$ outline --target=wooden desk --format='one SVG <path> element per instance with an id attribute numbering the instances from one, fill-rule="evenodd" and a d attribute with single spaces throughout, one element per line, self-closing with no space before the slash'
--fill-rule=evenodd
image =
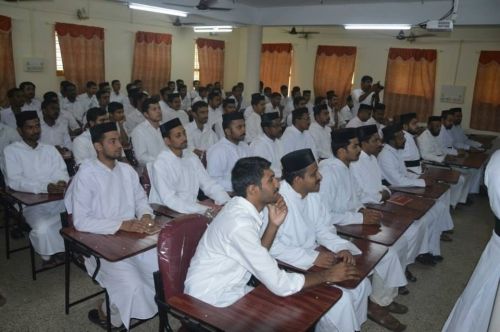
<path id="1" fill-rule="evenodd" d="M 391 196 L 391 198 L 394 197 L 402 196 L 411 198 L 412 200 L 403 206 L 395 204 L 390 202 L 386 202 L 382 204 L 374 204 L 370 203 L 364 205 L 368 208 L 384 212 L 395 214 L 397 216 L 403 216 L 408 217 L 414 220 L 420 219 L 426 212 L 432 208 L 435 203 L 435 200 L 428 198 L 421 197 L 401 192 L 394 192 Z"/>
<path id="2" fill-rule="evenodd" d="M 336 226 L 338 233 L 351 237 L 365 240 L 387 246 L 392 246 L 403 234 L 407 229 L 415 220 L 412 215 L 399 214 L 395 214 L 387 212 L 383 212 L 383 215 L 380 226 L 374 225 L 355 224 L 347 225 L 340 225 Z"/>
<path id="3" fill-rule="evenodd" d="M 7 187 L 4 192 L 9 198 L 13 200 L 17 203 L 29 206 L 33 206 L 36 205 L 64 199 L 64 194 L 46 194 L 48 193 L 36 194 L 23 192 L 15 191 Z"/>
<path id="4" fill-rule="evenodd" d="M 469 138 L 480 143 L 487 149 L 491 148 L 492 144 L 492 142 L 499 136 L 491 135 L 480 135 L 472 134 L 467 136 L 469 137 Z"/>
<path id="5" fill-rule="evenodd" d="M 445 162 L 450 165 L 460 167 L 480 169 L 489 157 L 486 153 L 466 153 L 468 154 L 464 157 L 459 158 L 459 157 L 447 155 Z"/>
<path id="6" fill-rule="evenodd" d="M 445 182 L 449 184 L 454 184 L 458 183 L 460 175 L 460 172 L 452 169 L 448 169 L 435 167 L 427 167 L 424 172 L 424 176 L 429 177 L 437 181 L 440 181 Z"/>
<path id="7" fill-rule="evenodd" d="M 214 307 L 185 294 L 172 297 L 168 300 L 168 304 L 172 306 L 174 310 L 179 311 L 203 323 L 224 331 L 309 331 L 314 325 L 342 296 L 342 290 L 331 286 L 320 285 L 303 290 L 293 295 L 285 297 L 280 297 L 273 294 L 264 285 L 260 285 L 230 306 L 223 308 Z"/>
<path id="8" fill-rule="evenodd" d="M 172 218 L 176 218 L 180 216 L 182 216 L 182 214 L 171 209 L 163 205 L 152 203 L 150 205 L 154 212 L 156 216 L 164 216 Z"/>
<path id="9" fill-rule="evenodd" d="M 61 230 L 62 237 L 67 240 L 82 246 L 89 250 L 92 255 L 99 257 L 111 262 L 119 261 L 133 256 L 156 247 L 159 233 L 151 235 L 120 231 L 113 235 L 103 235 L 77 231 L 74 227 L 66 227 Z M 161 216 L 156 218 L 156 221 L 160 223 L 166 223 L 173 218 Z"/>
<path id="10" fill-rule="evenodd" d="M 448 185 L 440 183 L 436 183 L 429 187 L 399 187 L 391 186 L 388 188 L 392 191 L 401 192 L 409 194 L 426 198 L 434 199 L 438 199 L 449 189 Z"/>

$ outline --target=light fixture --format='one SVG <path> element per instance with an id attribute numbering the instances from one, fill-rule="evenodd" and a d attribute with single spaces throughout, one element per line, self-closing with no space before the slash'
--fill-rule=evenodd
<path id="1" fill-rule="evenodd" d="M 411 29 L 411 25 L 409 24 L 346 24 L 343 28 L 350 30 L 409 30 Z"/>
<path id="2" fill-rule="evenodd" d="M 182 17 L 187 17 L 188 13 L 186 12 L 172 9 L 154 6 L 131 2 L 130 4 L 129 2 L 129 8 L 132 9 L 145 11 L 162 14 L 177 16 Z"/>
<path id="3" fill-rule="evenodd" d="M 233 26 L 193 26 L 194 32 L 201 33 L 208 33 L 213 32 L 211 33 L 222 32 L 231 32 L 233 28 L 231 27 Z"/>

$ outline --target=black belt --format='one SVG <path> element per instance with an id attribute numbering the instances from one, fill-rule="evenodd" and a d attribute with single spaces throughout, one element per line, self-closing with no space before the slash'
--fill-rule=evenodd
<path id="1" fill-rule="evenodd" d="M 416 167 L 421 166 L 421 161 L 419 160 L 413 160 L 409 161 L 405 161 L 405 166 L 408 167 Z"/>
<path id="2" fill-rule="evenodd" d="M 500 219 L 495 217 L 495 232 L 499 237 L 500 235 Z"/>

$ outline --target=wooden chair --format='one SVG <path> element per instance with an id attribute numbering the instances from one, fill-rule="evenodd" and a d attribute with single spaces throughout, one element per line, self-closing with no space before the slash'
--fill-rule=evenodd
<path id="1" fill-rule="evenodd" d="M 198 243 L 207 227 L 209 219 L 199 214 L 192 214 L 179 217 L 166 224 L 159 235 L 158 246 L 159 271 L 155 272 L 154 275 L 156 294 L 155 299 L 158 306 L 159 319 L 160 319 L 159 331 L 173 331 L 168 320 L 168 313 L 180 320 L 183 326 L 181 330 L 205 330 L 199 323 L 194 321 L 185 315 L 174 310 L 168 305 L 168 299 L 172 297 L 183 293 L 184 289 L 184 283 L 190 262 L 196 250 Z"/>

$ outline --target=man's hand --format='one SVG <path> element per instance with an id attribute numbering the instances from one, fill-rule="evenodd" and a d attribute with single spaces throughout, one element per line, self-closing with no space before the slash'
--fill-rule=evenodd
<path id="1" fill-rule="evenodd" d="M 334 283 L 340 282 L 348 280 L 358 280 L 361 276 L 358 270 L 355 266 L 349 264 L 342 262 L 337 264 L 325 271 L 322 272 L 325 273 L 325 278 L 327 282 Z"/>
<path id="2" fill-rule="evenodd" d="M 120 229 L 121 230 L 129 232 L 142 233 L 146 233 L 151 226 L 149 226 L 150 222 L 146 219 L 141 218 L 141 220 L 134 219 L 130 220 L 126 220 L 122 222 Z"/>
<path id="3" fill-rule="evenodd" d="M 333 253 L 329 251 L 320 251 L 319 254 L 313 264 L 316 266 L 324 268 L 328 268 L 332 266 L 336 261 L 336 255 Z"/>
<path id="4" fill-rule="evenodd" d="M 381 196 L 381 200 L 384 202 L 388 200 L 389 199 L 391 195 L 388 191 L 384 190 L 380 191 Z"/>
<path id="5" fill-rule="evenodd" d="M 351 253 L 347 250 L 343 250 L 336 253 L 337 257 L 345 263 L 352 265 L 356 265 L 356 263 L 355 259 Z"/>
<path id="6" fill-rule="evenodd" d="M 363 224 L 374 225 L 380 225 L 380 221 L 382 217 L 382 213 L 379 211 L 374 210 L 370 209 L 363 209 L 362 213 L 363 215 Z"/>
<path id="7" fill-rule="evenodd" d="M 273 224 L 274 226 L 279 227 L 284 221 L 287 215 L 288 210 L 285 201 L 282 196 L 278 193 L 279 197 L 275 204 L 268 204 L 269 223 Z"/>

